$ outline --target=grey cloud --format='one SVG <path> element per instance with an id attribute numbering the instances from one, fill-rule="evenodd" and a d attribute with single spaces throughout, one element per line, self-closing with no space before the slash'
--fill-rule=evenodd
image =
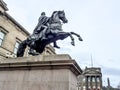
<path id="1" fill-rule="evenodd" d="M 103 74 L 105 74 L 115 76 L 120 76 L 120 69 L 117 69 L 113 67 L 112 69 L 112 65 L 109 69 L 109 67 L 102 66 L 102 70 Z"/>

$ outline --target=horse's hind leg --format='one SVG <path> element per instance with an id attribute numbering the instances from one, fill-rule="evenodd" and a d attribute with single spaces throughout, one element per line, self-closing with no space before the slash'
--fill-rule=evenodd
<path id="1" fill-rule="evenodd" d="M 23 57 L 25 51 L 26 45 L 27 47 L 26 40 L 25 40 L 21 43 L 20 44 L 17 51 L 17 57 Z"/>
<path id="2" fill-rule="evenodd" d="M 73 36 L 72 36 L 70 32 L 69 35 L 71 39 L 71 43 L 74 47 L 75 45 L 75 44 Z"/>
<path id="3" fill-rule="evenodd" d="M 77 36 L 80 41 L 84 41 L 83 40 L 79 34 L 73 32 L 69 32 L 72 34 Z"/>

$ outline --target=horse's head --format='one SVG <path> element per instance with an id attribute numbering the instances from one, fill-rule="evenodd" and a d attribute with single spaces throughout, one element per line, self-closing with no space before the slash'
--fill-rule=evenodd
<path id="1" fill-rule="evenodd" d="M 63 23 L 67 23 L 68 21 L 66 18 L 64 10 L 62 11 L 54 11 L 52 15 L 52 18 L 59 18 Z"/>
<path id="2" fill-rule="evenodd" d="M 62 11 L 58 11 L 59 18 L 64 22 L 62 23 L 67 23 L 68 21 L 66 18 L 64 10 Z"/>

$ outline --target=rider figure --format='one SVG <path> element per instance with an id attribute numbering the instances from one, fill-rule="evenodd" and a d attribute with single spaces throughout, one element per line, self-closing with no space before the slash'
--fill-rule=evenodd
<path id="1" fill-rule="evenodd" d="M 42 12 L 41 15 L 38 20 L 38 23 L 33 32 L 33 34 L 38 34 L 41 35 L 37 38 L 47 39 L 45 33 L 49 25 L 47 22 L 49 18 L 46 16 L 45 17 L 45 12 Z"/>
<path id="2" fill-rule="evenodd" d="M 44 24 L 48 21 L 48 17 L 46 15 L 45 17 L 45 12 L 42 12 L 41 15 L 38 20 L 38 23 L 34 30 L 32 35 L 29 37 L 30 43 L 30 47 L 29 54 L 36 55 L 40 54 L 36 52 L 35 51 L 34 49 L 35 45 L 35 41 L 39 39 L 39 38 L 42 39 L 40 38 L 46 39 L 46 35 L 42 32 L 46 32 L 47 28 L 47 25 Z"/>

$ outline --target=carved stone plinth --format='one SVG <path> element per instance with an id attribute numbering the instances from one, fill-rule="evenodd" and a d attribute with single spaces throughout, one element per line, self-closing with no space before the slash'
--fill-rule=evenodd
<path id="1" fill-rule="evenodd" d="M 48 55 L 46 56 L 26 57 L 19 58 L 9 59 L 2 61 L 1 60 L 0 67 L 0 90 L 77 90 L 77 76 L 81 74 L 82 71 L 78 65 L 75 60 L 71 59 L 72 58 L 68 55 Z"/>

